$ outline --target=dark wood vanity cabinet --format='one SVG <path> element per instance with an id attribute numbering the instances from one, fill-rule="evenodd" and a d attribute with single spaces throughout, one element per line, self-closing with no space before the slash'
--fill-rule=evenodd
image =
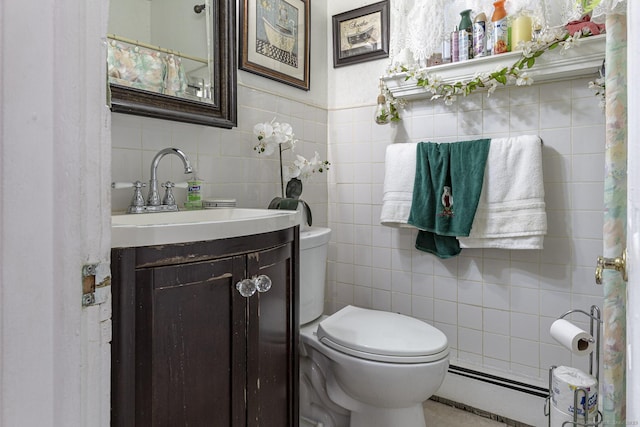
<path id="1" fill-rule="evenodd" d="M 204 242 L 112 249 L 113 334 L 112 349 L 112 426 L 215 427 L 219 426 L 282 427 L 298 425 L 298 261 L 298 227 L 263 234 Z M 272 289 L 245 298 L 236 289 L 236 282 L 263 274 L 272 279 Z"/>

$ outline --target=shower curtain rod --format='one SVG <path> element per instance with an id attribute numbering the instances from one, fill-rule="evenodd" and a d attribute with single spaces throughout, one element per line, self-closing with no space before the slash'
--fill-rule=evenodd
<path id="1" fill-rule="evenodd" d="M 181 53 L 181 52 L 169 49 L 164 48 L 146 43 L 136 40 L 120 36 L 113 34 L 107 34 L 107 38 L 150 49 L 165 53 L 172 54 L 179 56 L 183 58 L 188 59 L 208 65 L 208 61 L 206 59 L 199 57 Z"/>

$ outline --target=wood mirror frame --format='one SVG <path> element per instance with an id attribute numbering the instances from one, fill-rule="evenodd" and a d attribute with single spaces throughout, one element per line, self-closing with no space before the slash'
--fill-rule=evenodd
<path id="1" fill-rule="evenodd" d="M 235 0 L 212 0 L 212 5 L 215 9 L 212 21 L 215 31 L 212 32 L 213 59 L 215 63 L 212 86 L 214 95 L 212 104 L 161 94 L 130 87 L 114 84 L 110 84 L 112 112 L 138 115 L 162 119 L 226 128 L 231 128 L 237 126 L 237 65 L 235 53 L 236 47 L 236 25 Z"/>

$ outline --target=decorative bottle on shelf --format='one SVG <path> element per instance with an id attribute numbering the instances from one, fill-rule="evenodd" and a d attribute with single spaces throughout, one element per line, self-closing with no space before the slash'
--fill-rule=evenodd
<path id="1" fill-rule="evenodd" d="M 454 31 L 450 33 L 450 37 L 451 43 L 450 41 L 451 55 L 451 62 L 458 62 L 459 60 L 459 41 L 458 32 L 457 28 L 454 28 Z"/>
<path id="2" fill-rule="evenodd" d="M 442 63 L 451 63 L 451 42 L 450 37 L 445 37 L 443 41 L 442 52 Z"/>
<path id="3" fill-rule="evenodd" d="M 485 13 L 480 13 L 474 18 L 473 29 L 473 58 L 485 56 L 487 55 L 487 27 L 486 23 L 487 19 Z"/>
<path id="4" fill-rule="evenodd" d="M 508 26 L 507 13 L 504 7 L 505 0 L 499 0 L 493 3 L 494 7 L 494 11 L 491 19 L 493 27 L 493 38 L 492 36 L 493 47 L 492 51 L 494 55 L 504 53 L 510 51 L 509 40 L 509 31 Z"/>
<path id="5" fill-rule="evenodd" d="M 461 19 L 458 29 L 459 47 L 459 60 L 462 61 L 473 58 L 473 24 L 470 17 L 471 9 L 468 9 L 461 12 L 460 11 Z"/>

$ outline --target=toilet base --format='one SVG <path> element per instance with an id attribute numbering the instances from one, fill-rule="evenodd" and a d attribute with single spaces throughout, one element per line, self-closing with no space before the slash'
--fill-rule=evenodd
<path id="1" fill-rule="evenodd" d="M 426 427 L 423 405 L 417 405 L 407 408 L 395 408 L 397 409 L 368 407 L 364 406 L 357 412 L 351 412 L 351 416 L 350 427 L 388 427 L 392 426 L 413 427 Z"/>

